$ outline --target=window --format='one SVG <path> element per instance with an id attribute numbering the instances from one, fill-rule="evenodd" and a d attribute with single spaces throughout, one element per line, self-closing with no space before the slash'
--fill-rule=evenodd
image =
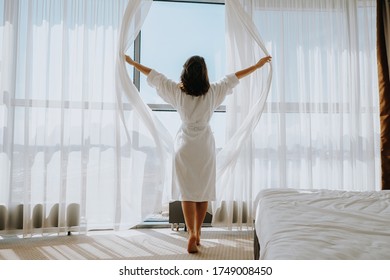
<path id="1" fill-rule="evenodd" d="M 226 74 L 225 69 L 225 28 L 224 5 L 209 3 L 204 3 L 165 1 L 154 1 L 142 28 L 141 33 L 135 45 L 139 44 L 139 52 L 135 55 L 140 57 L 140 62 L 163 73 L 172 80 L 179 81 L 180 75 L 184 63 L 191 55 L 199 55 L 205 58 L 208 67 L 210 82 L 215 81 L 221 78 Z M 145 76 L 141 75 L 139 82 L 141 95 L 144 101 L 152 108 L 174 137 L 180 124 L 180 118 L 170 105 L 166 104 L 147 84 Z M 225 122 L 224 105 L 218 110 L 223 112 L 219 114 L 214 114 L 211 125 L 215 135 L 217 148 L 222 146 L 224 142 L 224 126 Z"/>

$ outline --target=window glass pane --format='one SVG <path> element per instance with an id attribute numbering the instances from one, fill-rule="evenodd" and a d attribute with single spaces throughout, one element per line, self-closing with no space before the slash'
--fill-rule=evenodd
<path id="1" fill-rule="evenodd" d="M 214 81 L 219 79 L 225 75 L 225 36 L 224 5 L 191 3 L 184 3 L 164 2 L 154 1 L 141 31 L 141 63 L 163 73 L 172 80 L 179 81 L 183 64 L 191 55 L 199 55 L 205 58 L 208 68 L 210 81 Z M 156 94 L 154 90 L 147 86 L 145 76 L 141 76 L 141 85 L 140 89 L 142 97 L 146 103 L 165 103 Z"/>

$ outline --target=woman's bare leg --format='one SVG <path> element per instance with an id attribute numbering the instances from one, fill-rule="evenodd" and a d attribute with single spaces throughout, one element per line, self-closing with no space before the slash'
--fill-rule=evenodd
<path id="1" fill-rule="evenodd" d="M 208 206 L 208 202 L 206 201 L 204 202 L 197 202 L 196 205 L 196 210 L 195 225 L 195 229 L 197 240 L 197 245 L 200 245 L 200 242 L 201 228 L 206 215 Z"/>
<path id="2" fill-rule="evenodd" d="M 188 253 L 196 253 L 198 252 L 197 243 L 197 238 L 195 226 L 196 208 L 196 202 L 186 201 L 182 201 L 182 208 L 184 216 L 187 229 L 189 234 L 188 245 L 187 249 Z"/>

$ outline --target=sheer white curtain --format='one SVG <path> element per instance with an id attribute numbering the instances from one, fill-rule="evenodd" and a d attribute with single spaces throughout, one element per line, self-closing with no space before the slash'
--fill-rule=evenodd
<path id="1" fill-rule="evenodd" d="M 143 101 L 138 90 L 131 79 L 123 56 L 130 50 L 139 32 L 151 6 L 153 0 L 138 0 L 134 1 L 130 1 L 123 16 L 122 23 L 118 40 L 118 50 L 116 58 L 116 77 L 118 112 L 121 118 L 128 142 L 132 142 L 132 138 L 128 130 L 129 119 L 126 119 L 124 112 L 124 100 L 130 104 L 136 113 L 137 118 L 141 121 L 145 128 L 145 132 L 148 136 L 148 141 L 142 140 L 141 147 L 147 148 L 150 163 L 147 167 L 149 187 L 147 200 L 156 204 L 161 208 L 163 201 L 168 202 L 170 197 L 171 167 L 170 161 L 173 144 L 173 140 L 169 132 L 147 105 Z M 141 206 L 148 210 L 142 212 L 146 215 L 151 209 L 145 205 L 143 205 L 144 199 Z M 135 141 L 141 141 L 140 137 Z"/>
<path id="2" fill-rule="evenodd" d="M 107 1 L 0 0 L 0 202 L 0 233 L 21 232 L 25 235 L 50 231 L 61 232 L 72 230 L 126 228 L 140 221 L 148 214 L 159 210 L 162 192 L 160 170 L 158 153 L 153 137 L 128 100 L 117 99 L 116 72 L 121 24 L 129 0 Z M 148 10 L 149 0 L 136 8 L 131 27 L 139 28 Z M 131 4 L 140 4 L 141 1 L 130 1 Z"/>
<path id="3" fill-rule="evenodd" d="M 252 179 L 251 160 L 253 156 L 251 146 L 252 134 L 260 119 L 269 93 L 272 80 L 272 63 L 270 63 L 241 81 L 234 90 L 227 107 L 227 142 L 225 146 L 217 155 L 217 201 L 213 203 L 213 225 L 230 226 L 234 223 L 240 225 L 249 222 L 248 211 L 251 211 L 252 191 Z M 270 55 L 252 19 L 247 15 L 239 1 L 226 1 L 226 22 L 227 46 L 226 51 L 228 72 L 234 72 L 252 65 L 262 57 Z"/>
<path id="4" fill-rule="evenodd" d="M 247 138 L 235 168 L 220 188 L 224 188 L 224 207 L 220 207 L 220 222 L 228 225 L 236 222 L 240 225 L 251 224 L 252 203 L 259 190 L 267 188 L 296 188 L 307 189 L 318 188 L 352 190 L 380 190 L 379 121 L 375 36 L 375 1 L 339 0 L 296 1 L 282 0 L 278 1 L 254 0 L 250 1 L 226 1 L 226 8 L 228 43 L 231 71 L 253 63 L 262 53 L 255 39 L 255 31 L 250 28 L 243 28 L 244 19 L 251 19 L 264 40 L 265 46 L 273 58 L 273 77 L 270 92 L 260 120 L 252 136 Z M 260 98 L 263 86 L 262 79 L 255 76 L 243 81 L 231 98 L 228 108 L 228 136 L 238 129 L 251 110 L 253 103 Z"/>

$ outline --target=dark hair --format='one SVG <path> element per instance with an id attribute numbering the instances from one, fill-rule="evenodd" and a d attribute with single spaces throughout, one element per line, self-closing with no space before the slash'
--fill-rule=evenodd
<path id="1" fill-rule="evenodd" d="M 192 56 L 187 60 L 183 66 L 183 68 L 180 79 L 181 79 L 181 89 L 187 94 L 193 96 L 200 96 L 205 95 L 208 91 L 210 87 L 207 68 L 204 58 L 199 56 Z"/>

